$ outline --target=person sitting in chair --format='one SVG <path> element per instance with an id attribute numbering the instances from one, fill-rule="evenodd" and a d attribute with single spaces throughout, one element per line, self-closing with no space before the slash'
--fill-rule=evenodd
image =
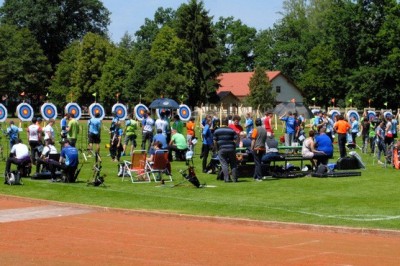
<path id="1" fill-rule="evenodd" d="M 17 139 L 16 144 L 12 146 L 10 153 L 10 155 L 6 162 L 6 164 L 5 177 L 9 175 L 10 173 L 11 168 L 11 164 L 16 164 L 18 168 L 30 163 L 31 161 L 29 151 L 29 149 L 27 145 L 23 144 L 21 139 Z"/>
<path id="2" fill-rule="evenodd" d="M 169 153 L 168 158 L 171 163 L 172 159 L 172 151 L 175 151 L 176 155 L 176 159 L 179 160 L 179 158 L 178 154 L 184 154 L 187 150 L 188 148 L 186 138 L 180 133 L 178 133 L 176 129 L 172 129 L 172 133 L 171 140 L 168 147 Z"/>
<path id="3" fill-rule="evenodd" d="M 53 139 L 49 138 L 45 140 L 45 147 L 44 147 L 42 152 L 41 155 L 36 162 L 36 175 L 38 175 L 40 171 L 40 166 L 46 166 L 48 169 L 49 164 L 49 160 L 50 154 L 58 154 L 57 148 L 54 145 Z"/>
<path id="4" fill-rule="evenodd" d="M 320 134 L 319 135 L 315 137 L 315 146 L 317 151 L 320 151 L 324 153 L 318 153 L 314 154 L 314 159 L 318 160 L 317 161 L 317 165 L 321 164 L 326 165 L 327 165 L 328 161 L 328 159 L 333 157 L 333 146 L 332 142 L 330 138 L 325 132 L 326 132 L 326 128 L 322 127 L 320 130 Z"/>
<path id="5" fill-rule="evenodd" d="M 78 151 L 75 147 L 71 146 L 68 139 L 67 139 L 63 141 L 62 142 L 63 148 L 62 148 L 60 156 L 59 162 L 53 161 L 55 162 L 51 161 L 49 162 L 51 173 L 51 181 L 54 182 L 56 181 L 56 177 L 55 172 L 57 168 L 62 169 L 64 172 L 66 179 L 63 181 L 68 182 L 75 182 L 76 176 L 75 178 L 75 174 L 78 164 L 79 164 Z"/>

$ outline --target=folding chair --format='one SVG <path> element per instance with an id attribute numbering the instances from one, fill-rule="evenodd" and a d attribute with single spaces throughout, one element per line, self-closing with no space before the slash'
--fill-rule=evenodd
<path id="1" fill-rule="evenodd" d="M 137 150 L 133 152 L 131 156 L 131 160 L 129 161 L 124 160 L 123 165 L 122 177 L 122 181 L 124 181 L 125 176 L 129 176 L 132 182 L 132 183 L 143 182 L 151 182 L 151 180 L 149 176 L 146 172 L 146 162 L 147 154 L 145 150 Z"/>
<path id="2" fill-rule="evenodd" d="M 162 180 L 162 174 L 166 174 L 168 176 L 168 180 L 163 180 L 169 182 L 173 181 L 171 173 L 171 169 L 170 163 L 168 159 L 168 151 L 166 150 L 157 150 L 155 154 L 154 153 L 154 158 L 153 162 L 147 162 L 146 169 L 147 175 L 151 174 L 155 182 L 161 182 Z"/>

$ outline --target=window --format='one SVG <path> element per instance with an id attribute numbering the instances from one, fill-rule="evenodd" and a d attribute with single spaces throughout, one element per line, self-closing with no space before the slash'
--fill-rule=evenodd
<path id="1" fill-rule="evenodd" d="M 281 87 L 280 86 L 276 86 L 276 93 L 280 93 L 281 91 Z"/>

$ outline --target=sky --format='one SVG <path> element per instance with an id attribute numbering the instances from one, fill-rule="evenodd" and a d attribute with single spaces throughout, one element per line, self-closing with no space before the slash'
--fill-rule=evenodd
<path id="1" fill-rule="evenodd" d="M 182 3 L 188 3 L 188 0 L 101 0 L 103 4 L 111 13 L 111 23 L 108 28 L 111 39 L 115 42 L 119 42 L 126 32 L 133 36 L 136 31 L 144 24 L 145 18 L 154 19 L 154 14 L 158 7 L 177 9 Z M 282 11 L 282 4 L 284 0 L 203 0 L 205 9 L 209 11 L 209 15 L 214 17 L 214 21 L 217 21 L 220 16 L 225 17 L 233 16 L 236 19 L 240 19 L 242 23 L 257 30 L 266 29 L 273 26 L 281 17 L 278 12 Z M 5 0 L 0 0 L 1 6 Z"/>

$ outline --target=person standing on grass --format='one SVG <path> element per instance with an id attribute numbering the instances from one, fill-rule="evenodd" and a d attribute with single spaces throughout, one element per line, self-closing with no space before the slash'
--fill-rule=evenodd
<path id="1" fill-rule="evenodd" d="M 129 154 L 132 155 L 133 152 L 137 145 L 136 138 L 137 138 L 136 131 L 138 127 L 138 125 L 137 121 L 133 119 L 133 115 L 131 114 L 129 114 L 128 118 L 125 122 L 125 126 L 124 135 L 125 135 L 123 147 L 122 156 L 123 156 L 128 153 L 127 152 L 126 149 L 129 144 L 130 141 L 131 145 L 130 152 Z"/>
<path id="2" fill-rule="evenodd" d="M 54 143 L 55 137 L 55 133 L 53 127 L 55 120 L 50 118 L 47 124 L 44 128 L 43 130 L 44 134 L 44 139 L 45 141 L 49 139 L 53 140 Z"/>
<path id="3" fill-rule="evenodd" d="M 97 161 L 99 154 L 101 138 L 101 129 L 102 123 L 100 119 L 100 113 L 96 113 L 95 116 L 88 120 L 88 128 L 89 126 L 88 138 L 89 146 L 88 148 L 91 152 L 93 149 L 93 144 L 97 145 L 96 146 L 95 151 L 96 161 Z"/>
<path id="4" fill-rule="evenodd" d="M 9 148 L 11 149 L 14 144 L 16 144 L 17 141 L 19 137 L 19 129 L 14 123 L 14 121 L 10 121 L 9 123 L 9 127 L 7 129 L 7 135 L 9 139 Z"/>
<path id="5" fill-rule="evenodd" d="M 110 148 L 110 154 L 111 158 L 114 162 L 118 162 L 120 159 L 123 148 L 122 143 L 122 139 L 123 131 L 120 126 L 121 121 L 117 121 L 115 124 L 115 127 L 111 143 L 112 143 L 111 147 Z"/>
<path id="6" fill-rule="evenodd" d="M 384 163 L 380 160 L 382 152 L 385 157 L 386 155 L 385 134 L 385 122 L 383 121 L 381 121 L 375 130 L 376 136 L 377 137 L 375 137 L 378 149 L 377 157 L 378 161 L 378 165 L 379 164 L 383 165 Z"/>
<path id="7" fill-rule="evenodd" d="M 147 151 L 149 151 L 151 147 L 153 140 L 153 133 L 154 121 L 150 116 L 147 110 L 145 110 L 143 115 L 142 126 L 142 139 L 141 148 L 142 150 L 146 150 L 146 142 L 149 142 Z"/>
<path id="8" fill-rule="evenodd" d="M 296 127 L 295 118 L 292 112 L 290 111 L 286 113 L 279 118 L 280 120 L 285 122 L 285 136 L 284 134 L 285 142 L 285 146 L 292 146 L 292 142 L 293 143 L 296 130 Z M 288 149 L 287 152 L 290 152 Z"/>
<path id="9" fill-rule="evenodd" d="M 269 111 L 268 110 L 265 114 L 265 116 L 263 120 L 264 126 L 266 130 L 266 131 L 272 134 L 273 134 L 273 130 L 272 126 L 273 122 L 273 112 Z"/>
<path id="10" fill-rule="evenodd" d="M 41 140 L 42 136 L 42 131 L 41 127 L 37 125 L 37 118 L 33 116 L 31 123 L 31 124 L 27 129 L 27 137 L 29 144 L 31 152 L 31 160 L 34 165 L 36 162 L 36 154 L 38 158 L 40 156 L 40 152 L 38 151 L 38 147 L 42 144 Z"/>
<path id="11" fill-rule="evenodd" d="M 236 144 L 238 136 L 233 129 L 228 127 L 228 120 L 222 120 L 222 126 L 214 131 L 213 136 L 214 144 L 217 149 L 222 171 L 224 176 L 224 182 L 237 182 L 237 172 L 236 149 Z M 230 179 L 229 175 L 229 165 L 231 169 L 232 176 Z"/>
<path id="12" fill-rule="evenodd" d="M 356 138 L 358 134 L 359 130 L 359 123 L 355 116 L 351 116 L 350 118 L 351 124 L 351 128 L 350 130 L 354 146 L 355 148 L 356 146 Z"/>
<path id="13" fill-rule="evenodd" d="M 344 119 L 343 115 L 339 115 L 338 117 L 338 121 L 334 124 L 334 129 L 338 136 L 338 145 L 340 154 L 340 158 L 346 157 L 346 140 L 347 134 L 351 127 L 349 123 L 346 121 Z"/>
<path id="14" fill-rule="evenodd" d="M 192 139 L 195 138 L 195 118 L 193 117 L 192 116 L 186 124 L 187 134 L 187 140 L 189 148 L 192 150 Z"/>
<path id="15" fill-rule="evenodd" d="M 245 128 L 247 136 L 248 137 L 250 138 L 253 130 L 254 129 L 254 125 L 253 120 L 251 116 L 251 113 L 247 113 L 246 116 L 245 124 Z"/>
<path id="16" fill-rule="evenodd" d="M 232 119 L 232 123 L 230 124 L 229 125 L 230 128 L 234 130 L 234 131 L 237 135 L 238 137 L 240 133 L 241 132 L 243 131 L 243 127 L 240 125 L 240 121 L 241 119 L 239 115 L 234 115 Z"/>
<path id="17" fill-rule="evenodd" d="M 203 173 L 207 173 L 207 164 L 209 152 L 212 150 L 213 140 L 213 136 L 211 130 L 212 118 L 207 116 L 206 120 L 202 133 L 202 146 L 200 158 L 202 159 L 202 169 Z"/>
<path id="18" fill-rule="evenodd" d="M 261 181 L 263 176 L 261 164 L 261 160 L 265 153 L 266 149 L 265 144 L 267 140 L 267 132 L 264 126 L 262 126 L 261 118 L 257 118 L 256 121 L 256 128 L 253 130 L 251 138 L 252 138 L 251 145 L 251 149 L 253 153 L 254 162 L 255 166 L 254 177 L 253 175 L 254 180 L 259 181 Z"/>
<path id="19" fill-rule="evenodd" d="M 74 118 L 74 114 L 70 113 L 69 112 L 67 116 L 68 120 L 68 124 L 66 129 L 67 131 L 67 138 L 69 141 L 69 145 L 73 147 L 75 147 L 75 146 L 77 142 L 77 138 L 79 134 L 79 126 L 78 121 Z"/>

